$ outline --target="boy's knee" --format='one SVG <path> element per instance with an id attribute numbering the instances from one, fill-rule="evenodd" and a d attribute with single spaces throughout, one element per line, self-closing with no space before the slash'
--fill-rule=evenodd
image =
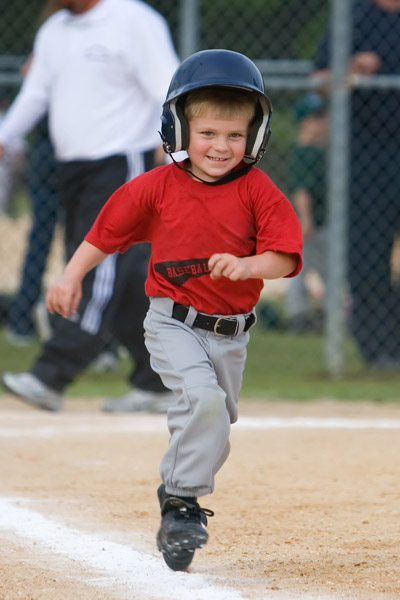
<path id="1" fill-rule="evenodd" d="M 201 415 L 203 419 L 215 421 L 223 416 L 227 416 L 226 399 L 226 394 L 221 388 L 210 386 L 205 387 L 200 387 L 192 389 L 188 392 L 191 397 L 192 405 L 194 411 L 198 416 Z"/>

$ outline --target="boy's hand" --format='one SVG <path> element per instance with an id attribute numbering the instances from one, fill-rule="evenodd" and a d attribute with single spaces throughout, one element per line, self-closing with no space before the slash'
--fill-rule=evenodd
<path id="1" fill-rule="evenodd" d="M 82 296 L 82 289 L 81 282 L 64 274 L 60 280 L 48 290 L 46 297 L 46 304 L 50 314 L 58 313 L 65 318 L 67 318 L 76 313 L 80 301 Z"/>
<path id="2" fill-rule="evenodd" d="M 216 279 L 223 276 L 233 281 L 249 279 L 250 275 L 250 267 L 246 258 L 240 258 L 228 253 L 218 253 L 212 255 L 208 262 L 208 266 L 210 270 L 210 275 L 211 279 Z"/>

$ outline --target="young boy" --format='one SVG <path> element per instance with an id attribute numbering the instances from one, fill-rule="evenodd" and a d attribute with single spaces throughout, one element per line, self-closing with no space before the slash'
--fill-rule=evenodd
<path id="1" fill-rule="evenodd" d="M 238 418 L 238 404 L 250 327 L 255 323 L 255 308 L 265 279 L 293 276 L 300 272 L 302 242 L 300 226 L 290 203 L 263 172 L 251 166 L 262 157 L 268 140 L 271 103 L 265 94 L 261 73 L 246 56 L 226 50 L 208 50 L 194 54 L 183 62 L 172 79 L 162 115 L 162 135 L 166 153 L 187 149 L 188 159 L 157 168 L 125 184 L 111 197 L 83 242 L 66 267 L 61 281 L 49 290 L 46 301 L 50 312 L 58 312 L 67 318 L 76 312 L 81 294 L 81 282 L 86 273 L 110 253 L 124 251 L 133 244 L 144 241 L 152 242 L 152 253 L 146 285 L 150 306 L 145 322 L 145 337 L 153 368 L 176 396 L 176 403 L 168 410 L 169 446 L 163 457 L 160 470 L 162 482 L 158 490 L 162 522 L 157 537 L 157 544 L 167 564 L 174 570 L 185 570 L 190 563 L 195 550 L 205 544 L 208 537 L 205 527 L 210 510 L 200 508 L 196 498 L 213 492 L 215 475 L 228 457 L 230 426 Z"/>

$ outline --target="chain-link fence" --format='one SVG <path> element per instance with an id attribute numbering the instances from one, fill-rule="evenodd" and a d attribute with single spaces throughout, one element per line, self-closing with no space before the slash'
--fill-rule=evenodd
<path id="1" fill-rule="evenodd" d="M 264 75 L 267 92 L 273 102 L 272 135 L 266 156 L 260 165 L 295 204 L 305 235 L 305 267 L 302 276 L 293 281 L 282 280 L 266 285 L 259 312 L 261 325 L 278 327 L 300 334 L 306 332 L 326 334 L 327 364 L 332 374 L 339 375 L 345 361 L 344 338 L 351 332 L 366 365 L 380 369 L 400 364 L 400 308 L 397 300 L 399 267 L 396 249 L 400 188 L 400 121 L 398 117 L 400 58 L 398 43 L 400 36 L 400 0 L 332 0 L 180 0 L 150 0 L 150 4 L 167 18 L 178 54 L 183 58 L 198 50 L 210 48 L 226 48 L 244 53 L 256 62 Z M 0 166 L 0 277 L 3 308 L 2 324 L 6 326 L 11 299 L 23 284 L 31 289 L 20 309 L 19 332 L 29 335 L 37 328 L 34 306 L 47 285 L 60 271 L 63 260 L 62 223 L 57 226 L 54 162 L 44 123 L 22 143 L 10 148 Z M 12 3 L 2 3 L 0 26 L 0 98 L 2 118 L 21 83 L 21 68 L 30 52 L 35 32 L 43 16 L 43 2 L 16 0 Z M 28 242 L 35 245 L 36 258 L 22 270 L 33 216 L 44 212 L 47 201 L 49 213 L 37 223 L 41 236 Z M 323 78 L 316 80 L 313 74 L 317 69 Z"/>

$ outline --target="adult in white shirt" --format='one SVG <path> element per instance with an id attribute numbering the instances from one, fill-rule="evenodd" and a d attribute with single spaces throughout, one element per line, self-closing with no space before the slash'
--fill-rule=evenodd
<path id="1" fill-rule="evenodd" d="M 45 114 L 49 115 L 50 135 L 58 162 L 59 194 L 65 211 L 66 249 L 69 258 L 81 242 L 107 199 L 119 186 L 145 170 L 145 154 L 158 147 L 161 109 L 173 73 L 179 63 L 166 22 L 160 14 L 140 0 L 60 0 L 61 9 L 51 16 L 40 28 L 35 39 L 31 68 L 17 96 L 0 127 L 0 155 L 13 140 L 25 136 Z M 172 398 L 151 368 L 143 337 L 143 320 L 149 304 L 144 292 L 147 260 L 145 248 L 138 246 L 121 255 L 112 255 L 86 277 L 79 312 L 75 320 L 55 320 L 52 336 L 43 346 L 29 373 L 4 373 L 2 380 L 5 388 L 35 407 L 50 410 L 62 410 L 64 390 L 92 361 L 101 349 L 105 334 L 111 330 L 133 357 L 134 367 L 130 380 L 135 390 L 129 400 L 131 409 L 165 410 Z M 125 318 L 128 309 L 137 319 Z"/>

